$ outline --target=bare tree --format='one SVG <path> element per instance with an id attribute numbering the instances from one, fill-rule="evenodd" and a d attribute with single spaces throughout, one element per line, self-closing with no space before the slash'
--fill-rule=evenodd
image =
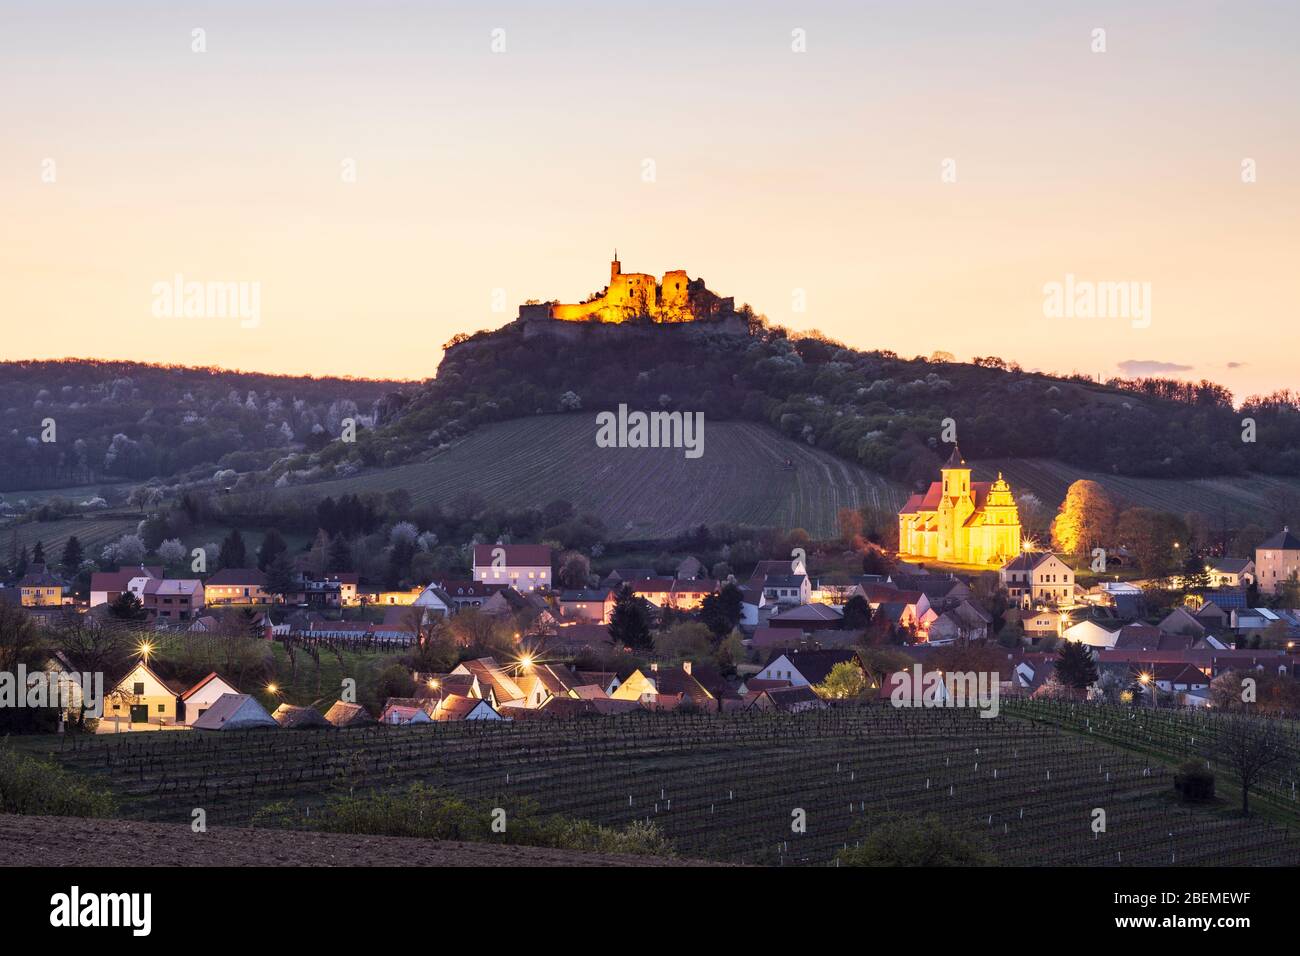
<path id="1" fill-rule="evenodd" d="M 1266 770 L 1285 759 L 1287 752 L 1286 737 L 1277 721 L 1230 714 L 1218 720 L 1218 737 L 1210 746 L 1210 754 L 1231 769 L 1241 787 L 1243 815 L 1249 815 L 1249 791 Z"/>

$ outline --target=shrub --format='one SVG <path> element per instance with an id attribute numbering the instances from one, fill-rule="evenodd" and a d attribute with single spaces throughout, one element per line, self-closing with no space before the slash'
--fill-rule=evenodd
<path id="1" fill-rule="evenodd" d="M 1184 801 L 1192 802 L 1211 800 L 1215 797 L 1215 774 L 1201 762 L 1196 760 L 1191 760 L 1182 764 L 1174 777 L 1174 787 Z"/>
<path id="2" fill-rule="evenodd" d="M 877 820 L 860 844 L 840 851 L 835 858 L 841 866 L 881 867 L 906 866 L 993 866 L 996 862 L 990 851 L 973 836 L 955 829 L 935 815 L 917 816 L 890 814 Z"/>
<path id="3" fill-rule="evenodd" d="M 10 747 L 0 747 L 0 812 L 31 815 L 103 817 L 110 815 L 114 807 L 111 793 L 91 787 L 89 783 L 51 763 L 15 751 Z"/>

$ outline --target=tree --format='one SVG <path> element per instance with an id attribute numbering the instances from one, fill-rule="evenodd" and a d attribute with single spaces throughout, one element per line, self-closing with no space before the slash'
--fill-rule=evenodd
<path id="1" fill-rule="evenodd" d="M 881 816 L 859 845 L 840 850 L 836 859 L 843 866 L 895 867 L 950 867 L 994 865 L 996 861 L 987 848 L 974 837 L 954 828 L 936 815 L 885 814 Z"/>
<path id="2" fill-rule="evenodd" d="M 1098 680 L 1098 670 L 1090 648 L 1082 642 L 1066 640 L 1060 645 L 1055 665 L 1055 674 L 1059 683 L 1075 690 L 1085 690 Z"/>
<path id="3" fill-rule="evenodd" d="M 182 562 L 188 553 L 183 543 L 178 538 L 166 539 L 159 544 L 157 551 L 165 566 L 172 567 Z"/>
<path id="4" fill-rule="evenodd" d="M 31 559 L 32 563 L 42 565 L 46 564 L 46 557 L 44 551 L 42 540 L 37 540 L 33 549 Z"/>
<path id="5" fill-rule="evenodd" d="M 1189 553 L 1182 567 L 1182 582 L 1184 590 L 1197 592 L 1202 591 L 1209 587 L 1211 582 L 1210 575 L 1203 559 L 1195 553 Z"/>
<path id="6" fill-rule="evenodd" d="M 148 616 L 139 598 L 132 592 L 128 590 L 120 593 L 118 597 L 109 605 L 109 613 L 115 620 L 132 622 L 145 620 Z"/>
<path id="7" fill-rule="evenodd" d="M 282 595 L 290 593 L 296 590 L 296 585 L 294 569 L 287 553 L 279 552 L 265 569 L 266 578 L 265 589 L 269 593 L 275 595 Z"/>
<path id="8" fill-rule="evenodd" d="M 681 660 L 702 661 L 711 656 L 713 648 L 713 635 L 706 626 L 698 622 L 687 621 L 679 623 L 668 629 L 655 634 L 653 639 L 654 653 L 667 660 Z"/>
<path id="9" fill-rule="evenodd" d="M 1249 816 L 1249 792 L 1265 771 L 1287 758 L 1287 739 L 1277 721 L 1233 714 L 1221 717 L 1217 722 L 1218 734 L 1208 749 L 1210 755 L 1228 766 L 1235 776 L 1242 792 L 1241 814 Z"/>
<path id="10" fill-rule="evenodd" d="M 557 578 L 562 587 L 573 589 L 584 589 L 588 586 L 591 573 L 590 560 L 584 555 L 575 551 L 563 552 L 560 558 L 557 574 Z"/>
<path id="11" fill-rule="evenodd" d="M 271 528 L 266 533 L 258 550 L 258 568 L 265 572 L 279 555 L 287 552 L 288 546 L 278 529 Z"/>
<path id="12" fill-rule="evenodd" d="M 1154 577 L 1162 577 L 1168 573 L 1172 565 L 1174 551 L 1186 538 L 1186 526 L 1178 517 L 1143 507 L 1132 507 L 1121 513 L 1116 523 L 1115 535 L 1133 551 L 1142 574 Z"/>
<path id="13" fill-rule="evenodd" d="M 222 542 L 218 559 L 222 568 L 233 568 L 240 569 L 246 567 L 247 559 L 246 546 L 241 534 L 237 528 L 232 528 L 230 532 Z"/>
<path id="14" fill-rule="evenodd" d="M 326 560 L 327 568 L 329 572 L 347 572 L 352 570 L 352 550 L 350 544 L 342 534 L 337 534 L 329 541 Z"/>
<path id="15" fill-rule="evenodd" d="M 701 605 L 701 621 L 719 638 L 731 633 L 739 624 L 743 614 L 743 595 L 739 587 L 732 583 L 728 583 L 716 594 L 707 595 Z"/>
<path id="16" fill-rule="evenodd" d="M 812 689 L 823 699 L 843 700 L 861 697 L 866 692 L 867 684 L 866 677 L 861 667 L 852 661 L 844 661 L 834 665 L 822 682 Z"/>
<path id="17" fill-rule="evenodd" d="M 617 593 L 615 605 L 608 628 L 609 632 L 615 643 L 638 649 L 644 649 L 651 646 L 650 615 L 645 601 L 634 594 L 629 584 L 624 584 Z"/>
<path id="18" fill-rule="evenodd" d="M 1270 602 L 1274 608 L 1290 609 L 1300 607 L 1300 579 L 1293 570 L 1284 581 L 1277 585 Z"/>
<path id="19" fill-rule="evenodd" d="M 842 622 L 844 629 L 856 631 L 864 630 L 870 624 L 872 617 L 872 612 L 870 604 L 865 597 L 859 594 L 852 596 L 844 606 Z"/>
<path id="20" fill-rule="evenodd" d="M 1065 553 L 1083 553 L 1105 544 L 1111 536 L 1115 519 L 1115 509 L 1109 495 L 1101 485 L 1091 480 L 1080 479 L 1070 485 L 1060 511 L 1052 523 L 1051 533 L 1053 549 Z"/>
<path id="21" fill-rule="evenodd" d="M 83 548 L 77 536 L 72 534 L 66 541 L 62 554 L 60 565 L 65 575 L 70 577 L 77 574 L 84 559 Z"/>

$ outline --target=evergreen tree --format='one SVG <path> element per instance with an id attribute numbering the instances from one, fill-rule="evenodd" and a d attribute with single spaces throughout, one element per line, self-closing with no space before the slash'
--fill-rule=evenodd
<path id="1" fill-rule="evenodd" d="M 269 593 L 275 595 L 283 595 L 296 590 L 296 583 L 294 569 L 287 552 L 281 552 L 275 556 L 265 569 L 266 577 L 265 589 Z"/>
<path id="2" fill-rule="evenodd" d="M 1089 647 L 1085 643 L 1066 640 L 1060 647 L 1055 665 L 1055 677 L 1060 684 L 1078 690 L 1085 690 L 1098 680 L 1098 670 Z"/>
<path id="3" fill-rule="evenodd" d="M 82 545 L 77 537 L 74 535 L 69 537 L 63 550 L 60 565 L 66 575 L 73 576 L 77 574 L 84 558 Z"/>
<path id="4" fill-rule="evenodd" d="M 848 630 L 857 631 L 863 630 L 870 624 L 872 617 L 872 612 L 870 604 L 861 594 L 852 596 L 843 608 L 843 627 Z"/>
<path id="5" fill-rule="evenodd" d="M 347 572 L 352 570 L 352 552 L 348 540 L 341 533 L 334 536 L 330 542 L 328 551 L 327 566 L 329 572 Z"/>
<path id="6" fill-rule="evenodd" d="M 109 613 L 113 618 L 123 621 L 141 621 L 148 617 L 139 598 L 130 591 L 124 591 L 110 604 Z"/>
<path id="7" fill-rule="evenodd" d="M 650 616 L 644 601 L 633 593 L 630 585 L 624 584 L 617 594 L 615 606 L 608 629 L 615 643 L 638 649 L 645 649 L 651 647 Z"/>
<path id="8" fill-rule="evenodd" d="M 266 534 L 258 551 L 258 568 L 263 571 L 267 570 L 277 556 L 287 552 L 288 547 L 283 537 L 277 529 L 271 528 Z"/>
<path id="9" fill-rule="evenodd" d="M 239 531 L 236 527 L 230 531 L 226 538 L 222 541 L 219 554 L 219 563 L 222 568 L 242 568 L 246 567 L 247 556 L 245 543 Z"/>
<path id="10" fill-rule="evenodd" d="M 35 544 L 32 554 L 31 560 L 33 564 L 45 565 L 46 559 L 42 541 L 38 540 Z"/>

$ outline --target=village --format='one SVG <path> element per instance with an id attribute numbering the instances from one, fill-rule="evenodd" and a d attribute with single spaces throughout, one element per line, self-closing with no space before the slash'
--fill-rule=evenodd
<path id="1" fill-rule="evenodd" d="M 59 716 L 58 727 L 109 733 L 402 725 L 451 721 L 609 718 L 635 712 L 807 712 L 848 700 L 889 699 L 901 673 L 962 670 L 993 675 L 1002 696 L 1107 701 L 1145 707 L 1205 709 L 1234 703 L 1244 676 L 1260 681 L 1276 710 L 1294 708 L 1300 608 L 1281 606 L 1299 593 L 1300 539 L 1285 528 L 1260 542 L 1253 555 L 1194 556 L 1161 580 L 1089 572 L 1095 559 L 1040 549 L 1022 530 L 1016 501 L 1005 479 L 977 483 L 956 446 L 937 480 L 899 509 L 899 546 L 890 552 L 870 542 L 827 542 L 716 575 L 691 553 L 672 556 L 672 566 L 591 568 L 591 556 L 542 544 L 472 543 L 468 573 L 398 590 L 369 584 L 356 572 L 314 574 L 300 569 L 276 585 L 257 567 L 224 567 L 204 577 L 169 577 L 161 565 L 145 563 L 92 573 L 87 597 L 80 600 L 42 558 L 0 592 L 0 603 L 45 635 L 44 671 L 64 687 L 88 670 L 106 670 L 104 699 L 96 714 L 78 704 Z M 269 676 L 240 657 L 251 647 L 275 647 L 277 666 Z M 227 665 L 199 673 L 191 645 L 223 649 Z M 360 693 L 353 667 L 360 657 L 385 670 Z M 286 656 L 292 676 L 313 667 L 317 686 L 283 679 Z M 322 685 L 322 659 L 337 661 L 337 688 Z M 1123 569 L 1132 557 L 1122 543 L 1113 549 L 1110 570 Z M 88 648 L 114 647 L 116 654 L 86 654 Z"/>

